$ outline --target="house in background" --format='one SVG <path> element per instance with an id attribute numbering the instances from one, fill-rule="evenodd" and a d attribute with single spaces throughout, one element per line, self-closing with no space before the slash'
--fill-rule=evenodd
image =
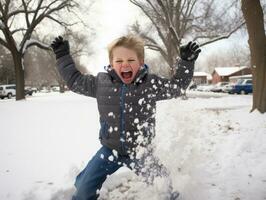
<path id="1" fill-rule="evenodd" d="M 234 76 L 250 75 L 251 73 L 251 68 L 249 67 L 243 66 L 239 66 L 241 67 L 219 67 L 215 68 L 212 74 L 212 83 L 215 84 L 219 82 L 229 82 L 229 77 Z"/>
<path id="2" fill-rule="evenodd" d="M 194 84 L 195 83 L 197 85 L 202 84 L 206 84 L 211 82 L 212 80 L 212 76 L 209 74 L 205 72 L 194 72 L 192 80 Z"/>

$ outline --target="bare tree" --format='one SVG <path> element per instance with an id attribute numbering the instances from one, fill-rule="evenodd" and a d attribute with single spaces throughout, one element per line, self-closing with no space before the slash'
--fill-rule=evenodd
<path id="1" fill-rule="evenodd" d="M 25 99 L 24 90 L 24 72 L 23 59 L 25 52 L 29 47 L 33 46 L 37 46 L 40 48 L 48 50 L 49 46 L 35 40 L 31 40 L 32 35 L 38 25 L 39 25 L 45 20 L 49 20 L 58 24 L 62 26 L 70 26 L 74 24 L 63 21 L 59 14 L 61 11 L 70 12 L 78 4 L 73 0 L 40 0 L 36 1 L 32 0 L 21 0 L 17 1 L 7 0 L 0 0 L 0 28 L 2 35 L 0 33 L 0 44 L 4 46 L 11 52 L 13 59 L 15 68 L 16 80 L 16 100 Z M 25 19 L 25 21 L 18 24 L 18 19 Z"/>
<path id="2" fill-rule="evenodd" d="M 56 61 L 54 53 L 51 51 L 43 51 L 37 47 L 33 47 L 32 51 L 26 51 L 24 62 L 25 62 L 25 76 L 26 84 L 39 87 L 44 86 L 58 85 L 60 88 L 60 92 L 64 92 L 65 86 L 65 81 L 61 77 L 58 72 L 56 68 Z M 90 56 L 92 53 L 90 44 L 89 40 L 87 36 L 79 32 L 69 30 L 65 30 L 67 31 L 62 35 L 64 38 L 69 40 L 71 48 L 70 47 L 72 57 L 75 60 L 76 66 L 80 72 L 84 74 L 89 73 L 85 67 L 80 64 L 80 56 Z M 45 36 L 42 40 L 38 35 L 34 35 L 31 37 L 44 43 L 50 43 L 55 37 L 50 35 Z"/>
<path id="3" fill-rule="evenodd" d="M 256 109 L 262 113 L 266 113 L 266 86 L 265 88 L 266 82 L 266 41 L 263 10 L 261 5 L 260 0 L 242 0 L 242 10 L 246 23 L 249 39 L 248 41 L 250 49 L 251 55 L 251 63 L 253 74 L 253 104 L 252 111 Z"/>
<path id="4" fill-rule="evenodd" d="M 184 39 L 186 38 L 200 42 L 202 46 L 212 43 L 219 40 L 227 38 L 241 27 L 242 27 L 244 23 L 242 18 L 238 15 L 237 10 L 233 9 L 236 4 L 236 2 L 227 1 L 230 3 L 223 2 L 223 8 L 221 5 L 220 1 L 210 0 L 164 0 L 166 1 L 158 0 L 129 0 L 130 2 L 139 7 L 148 18 L 151 23 L 148 26 L 146 23 L 144 30 L 138 22 L 132 26 L 132 31 L 141 35 L 145 40 L 148 48 L 159 52 L 165 60 L 171 69 L 176 58 L 179 54 L 179 48 Z"/>
<path id="5" fill-rule="evenodd" d="M 4 47 L 0 45 L 0 84 L 10 84 L 15 82 L 15 75 L 14 68 L 11 55 Z"/>

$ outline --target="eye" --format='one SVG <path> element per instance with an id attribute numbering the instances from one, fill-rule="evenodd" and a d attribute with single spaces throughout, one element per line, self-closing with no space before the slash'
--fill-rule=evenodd
<path id="1" fill-rule="evenodd" d="M 117 63 L 122 63 L 122 60 L 116 60 L 118 61 L 114 61 Z"/>
<path id="2" fill-rule="evenodd" d="M 132 62 L 136 61 L 134 60 L 136 59 L 130 59 L 127 61 Z"/>

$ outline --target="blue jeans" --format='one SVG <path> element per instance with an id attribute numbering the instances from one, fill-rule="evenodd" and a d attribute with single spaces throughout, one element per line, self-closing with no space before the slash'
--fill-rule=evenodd
<path id="1" fill-rule="evenodd" d="M 75 194 L 73 195 L 72 200 L 96 200 L 100 194 L 97 194 L 97 190 L 99 191 L 101 188 L 103 183 L 106 179 L 107 175 L 111 175 L 121 167 L 126 166 L 131 169 L 133 165 L 134 167 L 134 171 L 139 175 L 150 177 L 150 174 L 144 174 L 140 171 L 144 166 L 144 159 L 132 159 L 128 156 L 123 156 L 117 155 L 119 156 L 113 154 L 112 150 L 104 146 L 103 145 L 89 162 L 83 171 L 77 176 L 75 184 L 76 190 Z M 157 162 L 157 159 L 154 159 L 155 161 L 152 167 L 157 174 L 155 176 L 159 175 L 163 175 L 167 174 L 165 168 Z"/>

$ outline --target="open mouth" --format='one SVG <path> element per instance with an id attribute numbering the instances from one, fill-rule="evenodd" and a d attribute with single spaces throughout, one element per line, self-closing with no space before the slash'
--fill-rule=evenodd
<path id="1" fill-rule="evenodd" d="M 126 70 L 128 71 L 122 71 L 121 74 L 122 78 L 125 79 L 131 79 L 133 74 L 134 73 L 130 70 Z"/>

